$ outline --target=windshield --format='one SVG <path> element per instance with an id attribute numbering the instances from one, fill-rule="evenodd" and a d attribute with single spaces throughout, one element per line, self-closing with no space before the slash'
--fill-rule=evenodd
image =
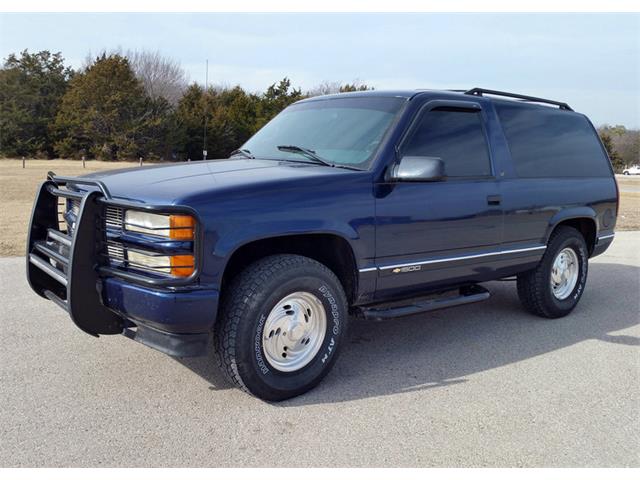
<path id="1" fill-rule="evenodd" d="M 282 146 L 293 146 L 308 150 L 332 164 L 366 169 L 383 136 L 389 127 L 405 100 L 401 98 L 389 97 L 353 97 L 351 98 L 338 98 L 305 102 L 288 107 L 268 123 L 240 148 L 259 158 L 306 161 L 310 160 L 293 148 L 283 150 Z"/>

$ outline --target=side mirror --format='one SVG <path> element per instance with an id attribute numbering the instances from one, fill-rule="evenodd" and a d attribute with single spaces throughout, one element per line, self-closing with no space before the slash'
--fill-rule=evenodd
<path id="1" fill-rule="evenodd" d="M 441 158 L 437 157 L 409 156 L 404 156 L 398 164 L 394 165 L 391 171 L 391 180 L 407 182 L 413 182 L 437 181 L 445 178 L 444 164 Z"/>

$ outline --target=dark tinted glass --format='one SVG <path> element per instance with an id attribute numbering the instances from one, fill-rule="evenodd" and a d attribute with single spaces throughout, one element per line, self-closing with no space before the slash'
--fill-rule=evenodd
<path id="1" fill-rule="evenodd" d="M 426 112 L 421 118 L 417 127 L 403 148 L 403 156 L 418 156 L 437 157 L 441 158 L 445 166 L 445 176 L 452 177 L 487 176 L 491 174 L 490 161 L 486 142 L 482 126 L 482 120 L 479 112 L 473 111 L 442 109 L 437 109 Z"/>
<path id="2" fill-rule="evenodd" d="M 505 133 L 518 176 L 523 177 L 594 177 L 611 175 L 608 163 L 595 132 L 584 116 L 563 110 L 542 107 L 536 108 L 498 103 L 495 106 Z"/>

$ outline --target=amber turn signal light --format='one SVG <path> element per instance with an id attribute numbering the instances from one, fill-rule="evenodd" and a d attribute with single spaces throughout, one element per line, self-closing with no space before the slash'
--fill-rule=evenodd
<path id="1" fill-rule="evenodd" d="M 194 217 L 187 215 L 170 215 L 170 238 L 176 240 L 194 240 L 195 222 Z"/>
<path id="2" fill-rule="evenodd" d="M 195 268 L 195 259 L 193 255 L 174 255 L 170 257 L 171 269 L 171 275 L 179 277 L 188 277 L 194 272 Z"/>

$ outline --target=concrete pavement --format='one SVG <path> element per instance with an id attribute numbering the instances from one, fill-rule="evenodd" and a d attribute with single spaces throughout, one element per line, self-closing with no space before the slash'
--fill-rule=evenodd
<path id="1" fill-rule="evenodd" d="M 640 466 L 640 232 L 619 232 L 609 252 L 591 263 L 587 288 L 578 308 L 567 318 L 550 321 L 529 316 L 520 307 L 513 282 L 494 282 L 487 285 L 493 295 L 487 302 L 384 323 L 354 323 L 351 340 L 332 372 L 318 388 L 304 396 L 276 405 L 264 403 L 227 386 L 209 358 L 176 360 L 120 336 L 91 337 L 78 330 L 63 311 L 32 293 L 25 282 L 23 258 L 0 258 L 0 466 L 500 466 Z"/>

